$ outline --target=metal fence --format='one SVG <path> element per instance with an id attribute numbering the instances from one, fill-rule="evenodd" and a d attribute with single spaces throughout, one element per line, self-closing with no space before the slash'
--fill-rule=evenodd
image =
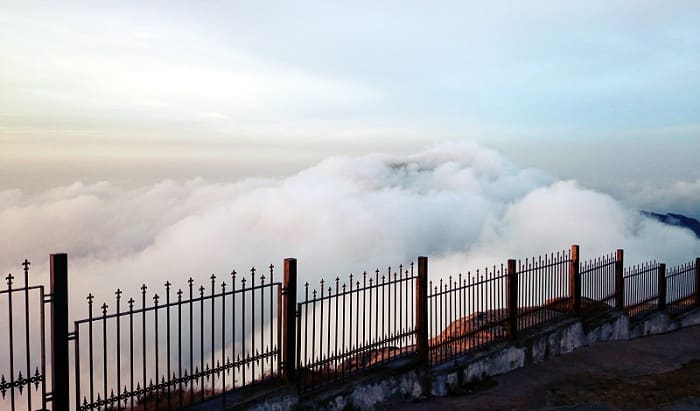
<path id="1" fill-rule="evenodd" d="M 592 316 L 609 312 L 617 307 L 616 294 L 617 287 L 616 282 L 616 272 L 622 272 L 622 260 L 623 260 L 622 249 L 616 253 L 607 255 L 581 263 L 579 271 L 581 282 L 582 305 L 581 312 L 583 316 Z"/>
<path id="2" fill-rule="evenodd" d="M 464 276 L 460 273 L 455 279 L 451 276 L 445 281 L 441 280 L 436 284 L 430 282 L 428 300 L 429 333 L 430 337 L 429 346 L 430 352 L 429 357 L 431 364 L 440 364 L 458 357 L 463 354 L 507 337 L 508 315 L 506 306 L 507 300 L 506 288 L 507 274 L 503 266 L 494 267 L 473 273 L 469 272 Z"/>
<path id="3" fill-rule="evenodd" d="M 573 302 L 570 298 L 576 292 L 571 292 L 569 283 L 570 269 L 573 262 L 570 250 L 533 258 L 518 262 L 516 273 L 517 281 L 517 328 L 519 333 L 538 326 L 543 323 L 563 317 L 572 310 Z"/>
<path id="4" fill-rule="evenodd" d="M 7 287 L 0 294 L 0 326 L 7 328 L 7 350 L 0 350 L 0 409 L 107 410 L 174 410 L 207 400 L 218 406 L 235 403 L 241 388 L 271 380 L 295 384 L 300 393 L 307 396 L 316 389 L 401 360 L 435 367 L 505 340 L 528 334 L 561 318 L 595 315 L 625 309 L 633 321 L 656 309 L 674 316 L 700 305 L 700 259 L 666 270 L 666 265 L 654 262 L 623 269 L 623 251 L 580 263 L 578 245 L 569 250 L 522 261 L 509 260 L 503 265 L 428 281 L 428 257 L 419 257 L 417 263 L 321 283 L 315 288 L 306 283 L 298 300 L 296 259 L 285 259 L 283 280 L 276 280 L 273 266 L 261 274 L 254 269 L 242 276 L 234 272 L 218 284 L 214 275 L 198 289 L 192 279 L 176 290 L 168 281 L 160 294 L 150 294 L 144 284 L 138 299 L 126 299 L 118 289 L 112 302 L 97 304 L 91 295 L 87 297 L 87 318 L 76 320 L 69 331 L 67 254 L 51 255 L 51 293 L 46 293 L 43 285 L 29 285 L 29 261 L 24 262 L 24 284 L 18 288 L 12 275 L 6 277 Z M 47 307 L 52 315 L 47 322 Z"/>
<path id="5" fill-rule="evenodd" d="M 226 406 L 226 392 L 279 375 L 280 337 L 277 311 L 281 294 L 281 283 L 274 280 L 274 267 L 270 266 L 268 272 L 258 274 L 253 267 L 247 276 L 231 272 L 229 287 L 224 280 L 217 284 L 215 275 L 211 275 L 209 287 L 195 287 L 191 277 L 185 287 L 174 292 L 170 282 L 165 283 L 164 294 L 148 294 L 146 285 L 142 286 L 139 302 L 130 297 L 125 306 L 120 289 L 116 291 L 113 309 L 110 313 L 107 304 L 103 303 L 96 314 L 93 295 L 88 296 L 88 318 L 75 322 L 73 334 L 75 353 L 75 400 L 79 410 L 110 408 L 119 410 L 145 408 L 173 410 L 216 396 Z"/>
<path id="6" fill-rule="evenodd" d="M 695 293 L 698 279 L 695 273 L 700 272 L 698 268 L 699 260 L 669 268 L 666 274 L 666 308 L 670 313 L 675 314 L 682 313 L 695 306 L 700 305 L 700 295 Z"/>
<path id="7" fill-rule="evenodd" d="M 635 320 L 642 315 L 655 309 L 659 308 L 659 292 L 660 276 L 663 280 L 663 274 L 660 269 L 665 266 L 654 261 L 652 261 L 630 267 L 625 269 L 624 276 L 624 305 L 631 319 Z"/>
<path id="8" fill-rule="evenodd" d="M 310 289 L 309 283 L 305 284 L 304 299 L 297 305 L 297 357 L 298 361 L 297 368 L 299 388 L 304 391 L 344 379 L 353 374 L 375 367 L 402 356 L 413 354 L 415 342 L 415 314 L 412 309 L 415 289 L 414 265 L 410 264 L 409 268 L 400 267 L 392 272 L 391 266 L 384 272 L 377 270 L 370 275 L 366 272 L 356 277 L 351 274 L 346 282 L 340 283 L 340 278 L 329 284 L 321 280 L 318 288 Z"/>

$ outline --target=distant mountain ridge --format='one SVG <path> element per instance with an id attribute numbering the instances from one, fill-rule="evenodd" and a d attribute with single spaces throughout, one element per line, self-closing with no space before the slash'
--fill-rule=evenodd
<path id="1" fill-rule="evenodd" d="M 700 221 L 694 218 L 688 217 L 680 214 L 670 213 L 663 214 L 649 211 L 641 211 L 643 215 L 653 218 L 665 224 L 686 228 L 692 231 L 699 240 L 700 238 Z"/>

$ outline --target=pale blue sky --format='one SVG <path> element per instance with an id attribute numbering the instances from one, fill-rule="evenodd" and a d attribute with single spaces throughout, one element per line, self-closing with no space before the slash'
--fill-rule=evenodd
<path id="1" fill-rule="evenodd" d="M 0 188 L 65 183 L 71 180 L 188 178 L 198 175 L 217 179 L 257 174 L 282 174 L 298 170 L 331 154 L 382 151 L 408 152 L 438 141 L 471 139 L 500 150 L 522 165 L 538 167 L 563 178 L 574 178 L 608 191 L 628 186 L 699 180 L 700 136 L 700 4 L 696 1 L 638 1 L 420 2 L 334 2 L 318 1 L 270 2 L 60 2 L 0 2 L 0 159 L 3 163 Z M 28 177 L 27 166 L 39 173 Z"/>

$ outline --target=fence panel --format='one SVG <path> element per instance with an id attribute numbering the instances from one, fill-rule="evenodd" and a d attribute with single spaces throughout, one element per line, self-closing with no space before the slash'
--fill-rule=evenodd
<path id="1" fill-rule="evenodd" d="M 630 267 L 625 269 L 624 278 L 624 305 L 631 319 L 636 319 L 643 314 L 658 308 L 658 275 L 660 264 L 655 261 L 645 263 Z"/>
<path id="2" fill-rule="evenodd" d="M 581 277 L 583 303 L 582 306 L 582 315 L 590 317 L 607 312 L 612 311 L 615 307 L 616 288 L 615 281 L 615 268 L 618 261 L 615 252 L 608 255 L 581 263 L 579 272 Z"/>
<path id="3" fill-rule="evenodd" d="M 469 271 L 464 278 L 461 273 L 454 279 L 451 275 L 446 282 L 441 279 L 436 285 L 430 282 L 428 299 L 430 348 L 429 358 L 431 365 L 437 365 L 454 359 L 468 352 L 505 338 L 508 334 L 507 327 L 508 314 L 506 308 L 506 285 L 507 275 L 502 264 L 500 267 L 486 268 L 481 273 L 478 269 L 474 275 Z"/>
<path id="4" fill-rule="evenodd" d="M 24 268 L 23 285 L 17 288 L 14 275 L 9 274 L 5 277 L 7 288 L 0 291 L 0 312 L 7 313 L 5 317 L 0 319 L 0 326 L 7 333 L 1 337 L 5 340 L 0 344 L 7 348 L 0 351 L 0 409 L 13 410 L 34 410 L 46 407 L 46 393 L 45 328 L 45 296 L 44 286 L 29 286 L 29 261 L 25 260 L 23 264 Z"/>
<path id="5" fill-rule="evenodd" d="M 569 269 L 571 262 L 571 254 L 569 250 L 564 251 L 522 261 L 518 261 L 517 275 L 518 301 L 518 317 L 517 326 L 519 332 L 531 329 L 546 322 L 565 317 L 571 310 L 571 304 L 569 282 Z"/>
<path id="6" fill-rule="evenodd" d="M 390 360 L 414 354 L 416 339 L 415 313 L 413 309 L 415 296 L 415 285 L 414 264 L 407 269 L 400 265 L 397 272 L 389 267 L 385 274 L 376 269 L 373 276 L 365 272 L 359 277 L 349 276 L 348 282 L 341 283 L 338 277 L 332 284 L 321 280 L 318 289 L 309 289 L 309 283 L 305 284 L 303 301 L 297 305 L 297 371 L 299 388 L 303 392 L 334 382 L 341 381 L 351 375 L 378 366 Z"/>
<path id="7" fill-rule="evenodd" d="M 96 313 L 92 295 L 88 296 L 88 318 L 74 322 L 76 401 L 78 410 L 104 409 L 171 410 L 215 398 L 226 405 L 226 392 L 278 376 L 280 372 L 280 336 L 277 310 L 281 284 L 275 281 L 273 267 L 269 266 L 269 277 L 252 269 L 250 275 L 238 278 L 235 270 L 231 275 L 230 289 L 225 282 L 216 285 L 216 276 L 211 275 L 209 287 L 195 288 L 191 278 L 185 288 L 173 293 L 169 282 L 165 283 L 164 297 L 155 294 L 147 297 L 147 287 L 142 285 L 140 302 L 130 298 L 124 306 L 121 290 L 115 291 L 114 310 L 110 314 L 104 302 Z"/>
<path id="8" fill-rule="evenodd" d="M 684 264 L 669 268 L 666 275 L 666 309 L 673 315 L 682 313 L 690 309 L 695 307 L 696 301 L 695 290 L 696 286 L 695 281 L 696 281 L 695 274 L 697 261 L 692 261 Z"/>

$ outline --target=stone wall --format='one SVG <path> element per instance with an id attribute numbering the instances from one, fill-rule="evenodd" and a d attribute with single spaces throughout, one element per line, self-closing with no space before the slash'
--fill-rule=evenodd
<path id="1" fill-rule="evenodd" d="M 573 317 L 545 326 L 526 336 L 468 354 L 432 369 L 415 363 L 394 367 L 390 365 L 381 370 L 363 376 L 336 388 L 302 398 L 288 395 L 276 397 L 267 396 L 255 404 L 249 404 L 245 409 L 266 410 L 286 410 L 299 409 L 322 410 L 372 410 L 383 404 L 417 400 L 429 396 L 445 396 L 455 392 L 462 386 L 505 373 L 567 353 L 579 348 L 606 341 L 625 340 L 674 331 L 681 328 L 700 324 L 700 308 L 674 318 L 665 312 L 654 312 L 634 322 L 623 312 L 612 312 L 594 321 L 582 321 Z"/>

